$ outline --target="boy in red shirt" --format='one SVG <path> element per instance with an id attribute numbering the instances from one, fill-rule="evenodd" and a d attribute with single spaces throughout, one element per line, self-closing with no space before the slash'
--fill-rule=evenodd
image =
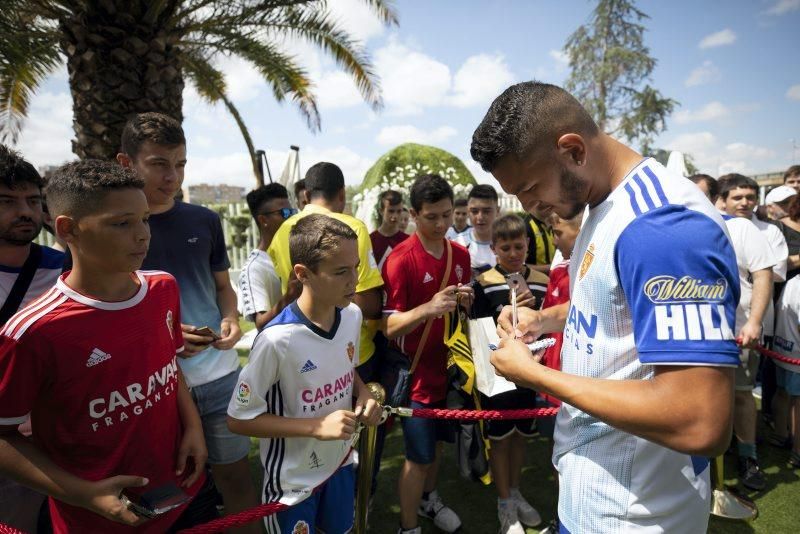
<path id="1" fill-rule="evenodd" d="M 380 224 L 378 229 L 370 233 L 370 237 L 374 256 L 379 269 L 383 268 L 383 263 L 394 248 L 410 236 L 400 229 L 401 222 L 404 206 L 402 196 L 398 191 L 388 190 L 383 192 L 379 195 L 377 208 Z"/>
<path id="2" fill-rule="evenodd" d="M 177 365 L 176 356 L 183 348 L 177 283 L 170 274 L 154 271 L 138 271 L 149 244 L 148 209 L 141 178 L 111 162 L 88 160 L 62 166 L 48 182 L 47 195 L 57 235 L 70 245 L 74 268 L 60 277 L 56 286 L 14 316 L 0 333 L 0 472 L 49 496 L 54 532 L 166 532 L 188 508 L 185 504 L 147 521 L 129 509 L 121 492 L 132 497 L 171 485 L 170 493 L 196 494 L 204 482 L 203 469 L 207 456 L 200 420 Z M 25 439 L 16 428 L 30 413 L 34 439 Z"/>
<path id="3" fill-rule="evenodd" d="M 449 184 L 438 175 L 423 175 L 416 179 L 410 190 L 411 212 L 416 224 L 416 232 L 395 248 L 382 267 L 387 299 L 384 312 L 387 316 L 385 330 L 387 338 L 413 361 L 427 324 L 431 322 L 417 366 L 411 377 L 410 404 L 412 408 L 444 407 L 447 385 L 446 367 L 448 350 L 443 341 L 444 331 L 443 315 L 456 309 L 458 294 L 465 308 L 471 305 L 474 295 L 470 282 L 470 258 L 466 248 L 445 239 L 445 234 L 452 223 L 453 209 L 453 191 Z M 452 510 L 443 504 L 435 489 L 442 442 L 453 440 L 448 422 L 405 417 L 402 421 L 406 459 L 398 481 L 401 512 L 401 534 L 420 534 L 417 515 L 431 518 L 440 530 L 452 533 L 461 526 L 460 520 Z"/>

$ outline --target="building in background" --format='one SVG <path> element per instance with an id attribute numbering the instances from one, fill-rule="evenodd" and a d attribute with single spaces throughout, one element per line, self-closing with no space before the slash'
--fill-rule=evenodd
<path id="1" fill-rule="evenodd" d="M 224 184 L 214 185 L 202 183 L 204 184 L 190 185 L 184 188 L 184 201 L 194 204 L 202 205 L 213 204 L 226 204 L 242 202 L 245 196 L 245 187 L 233 186 Z"/>

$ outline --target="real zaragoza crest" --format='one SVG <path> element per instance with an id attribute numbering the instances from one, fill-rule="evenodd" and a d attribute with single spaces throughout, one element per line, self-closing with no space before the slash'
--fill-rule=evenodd
<path id="1" fill-rule="evenodd" d="M 579 271 L 579 279 L 582 279 L 590 267 L 594 259 L 594 244 L 590 244 L 585 253 L 582 260 Z"/>

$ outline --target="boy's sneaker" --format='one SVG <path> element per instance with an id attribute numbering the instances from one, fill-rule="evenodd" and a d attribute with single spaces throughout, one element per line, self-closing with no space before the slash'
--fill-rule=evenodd
<path id="1" fill-rule="evenodd" d="M 421 526 L 420 528 L 419 526 L 413 529 L 403 530 L 401 526 L 398 529 L 397 534 L 422 534 Z"/>
<path id="2" fill-rule="evenodd" d="M 542 522 L 541 517 L 537 510 L 528 502 L 517 488 L 511 488 L 511 497 L 517 505 L 517 514 L 521 523 L 527 526 L 533 527 L 538 525 Z"/>
<path id="3" fill-rule="evenodd" d="M 418 516 L 426 517 L 433 520 L 435 526 L 444 532 L 453 533 L 461 526 L 461 521 L 454 511 L 445 505 L 436 490 L 429 493 L 428 499 L 422 498 L 418 511 Z"/>
<path id="4" fill-rule="evenodd" d="M 766 485 L 765 479 L 757 461 L 758 460 L 748 457 L 739 457 L 739 480 L 743 486 L 751 490 L 760 491 L 764 489 Z"/>
<path id="5" fill-rule="evenodd" d="M 506 504 L 502 504 L 498 503 L 498 517 L 500 524 L 499 534 L 525 534 L 525 530 L 518 518 L 517 513 L 516 502 L 513 501 Z"/>

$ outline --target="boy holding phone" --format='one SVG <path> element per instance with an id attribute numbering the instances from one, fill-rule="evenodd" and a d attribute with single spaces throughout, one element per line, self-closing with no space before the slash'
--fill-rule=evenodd
<path id="1" fill-rule="evenodd" d="M 321 214 L 310 214 L 297 221 L 289 236 L 290 257 L 294 273 L 303 286 L 301 296 L 261 330 L 254 343 L 249 361 L 240 374 L 239 381 L 228 408 L 228 426 L 233 433 L 261 438 L 261 460 L 265 468 L 263 502 L 279 502 L 290 505 L 289 509 L 266 518 L 265 524 L 269 533 L 312 532 L 348 532 L 353 526 L 354 478 L 350 453 L 357 427 L 360 423 L 378 425 L 381 410 L 356 372 L 362 317 L 359 307 L 353 303 L 356 291 L 359 257 L 356 233 L 343 222 Z"/>
<path id="2" fill-rule="evenodd" d="M 148 521 L 130 511 L 121 494 L 140 497 L 173 488 L 170 496 L 195 495 L 204 481 L 203 470 L 207 455 L 199 416 L 176 363 L 176 356 L 183 348 L 178 290 L 174 277 L 162 272 L 138 271 L 149 244 L 148 209 L 142 181 L 131 172 L 111 163 L 90 159 L 61 166 L 48 181 L 47 196 L 57 235 L 69 244 L 74 268 L 60 277 L 56 286 L 15 315 L 0 333 L 0 472 L 49 496 L 54 532 L 128 532 L 133 525 L 143 532 L 165 532 L 189 509 L 182 505 Z M 16 428 L 30 413 L 34 439 L 25 439 Z"/>
<path id="3" fill-rule="evenodd" d="M 543 300 L 549 277 L 525 264 L 528 247 L 528 243 L 524 221 L 516 215 L 506 215 L 497 219 L 492 226 L 491 247 L 496 257 L 497 265 L 479 275 L 474 283 L 476 316 L 481 317 L 491 317 L 496 321 L 503 307 L 511 303 L 511 291 L 516 291 L 517 306 L 538 308 Z M 498 515 L 501 534 L 524 534 L 525 530 L 522 525 L 535 526 L 541 522 L 540 516 L 518 490 L 523 465 L 526 439 L 535 434 L 535 421 L 531 419 L 486 421 L 485 429 L 492 444 L 489 454 L 492 475 L 498 492 Z M 481 405 L 485 410 L 498 410 L 534 408 L 536 404 L 535 392 L 518 386 L 517 389 L 490 397 L 482 396 Z"/>

